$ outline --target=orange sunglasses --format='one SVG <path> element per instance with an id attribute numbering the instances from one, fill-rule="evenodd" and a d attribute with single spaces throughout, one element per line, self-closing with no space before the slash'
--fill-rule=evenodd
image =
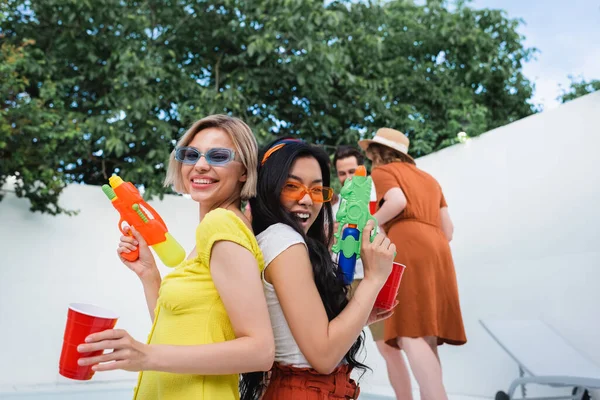
<path id="1" fill-rule="evenodd" d="M 294 200 L 301 200 L 308 193 L 313 202 L 323 203 L 331 201 L 333 194 L 333 189 L 329 187 L 321 186 L 317 186 L 309 188 L 299 182 L 287 181 L 282 190 L 282 196 L 289 199 Z"/>

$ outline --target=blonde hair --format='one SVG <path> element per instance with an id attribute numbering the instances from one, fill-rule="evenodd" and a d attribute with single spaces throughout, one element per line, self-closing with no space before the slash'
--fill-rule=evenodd
<path id="1" fill-rule="evenodd" d="M 237 118 L 226 115 L 219 114 L 217 115 L 211 115 L 195 122 L 184 134 L 177 143 L 176 147 L 180 147 L 187 146 L 200 131 L 210 128 L 214 128 L 221 129 L 229 135 L 235 146 L 236 153 L 246 170 L 247 179 L 242 186 L 240 196 L 243 201 L 256 196 L 258 152 L 257 142 L 254 135 L 248 125 L 241 120 Z M 164 182 L 164 186 L 169 186 L 173 185 L 175 191 L 181 193 L 185 193 L 184 179 L 181 173 L 181 165 L 175 158 L 175 150 L 173 150 L 169 158 L 169 162 L 166 175 Z"/>
<path id="2" fill-rule="evenodd" d="M 415 161 L 411 158 L 404 154 L 387 146 L 376 143 L 371 143 L 367 148 L 366 152 L 368 157 L 372 161 L 374 165 L 385 165 L 394 162 L 403 162 L 412 164 L 416 165 Z"/>

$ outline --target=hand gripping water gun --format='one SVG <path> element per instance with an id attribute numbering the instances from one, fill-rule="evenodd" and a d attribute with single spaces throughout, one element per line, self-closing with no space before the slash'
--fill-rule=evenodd
<path id="1" fill-rule="evenodd" d="M 372 181 L 371 177 L 366 176 L 366 170 L 364 166 L 359 166 L 352 178 L 346 180 L 340 192 L 340 207 L 336 215 L 336 220 L 339 224 L 338 230 L 334 235 L 337 241 L 332 248 L 333 252 L 339 254 L 338 260 L 338 264 L 342 270 L 344 283 L 349 284 L 353 281 L 356 261 L 360 256 L 360 250 L 363 230 L 368 220 L 373 220 L 377 227 L 377 220 L 369 213 L 369 205 L 371 193 Z M 340 241 L 340 234 L 343 227 L 342 239 Z"/>
<path id="2" fill-rule="evenodd" d="M 143 237 L 147 244 L 153 248 L 163 263 L 170 267 L 178 266 L 185 258 L 186 254 L 183 248 L 169 233 L 165 223 L 155 210 L 144 201 L 136 187 L 131 182 L 124 182 L 118 175 L 114 175 L 109 178 L 109 185 L 103 185 L 102 189 L 120 215 L 119 228 L 123 234 L 132 236 L 131 232 L 125 233 L 124 228 L 124 223 L 134 227 Z M 122 257 L 129 261 L 136 261 L 139 256 L 139 247 L 130 253 L 121 253 Z"/>

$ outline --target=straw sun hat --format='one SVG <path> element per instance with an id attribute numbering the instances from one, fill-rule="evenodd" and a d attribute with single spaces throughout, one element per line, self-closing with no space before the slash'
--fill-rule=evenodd
<path id="1" fill-rule="evenodd" d="M 412 160 L 412 156 L 408 155 L 409 140 L 402 132 L 388 128 L 379 128 L 372 139 L 359 140 L 358 144 L 365 152 L 370 144 L 375 143 L 385 146 L 404 154 Z"/>

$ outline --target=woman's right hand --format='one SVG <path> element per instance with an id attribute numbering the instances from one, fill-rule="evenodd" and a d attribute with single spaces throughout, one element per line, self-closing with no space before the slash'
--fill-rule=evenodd
<path id="1" fill-rule="evenodd" d="M 117 249 L 117 253 L 121 261 L 141 279 L 142 279 L 154 273 L 158 273 L 158 269 L 154 257 L 142 235 L 132 226 L 130 227 L 125 227 L 125 233 L 131 232 L 132 236 L 125 235 L 120 237 L 120 241 Z M 136 250 L 136 248 L 139 248 L 139 256 L 137 260 L 133 261 L 129 261 L 122 257 L 122 253 L 129 253 Z"/>
<path id="2" fill-rule="evenodd" d="M 373 230 L 375 226 L 373 221 L 369 220 L 365 226 L 362 234 L 361 253 L 361 258 L 363 261 L 365 279 L 373 279 L 383 285 L 392 271 L 393 262 L 396 250 L 395 246 L 386 235 L 379 232 L 371 243 L 370 239 Z"/>

